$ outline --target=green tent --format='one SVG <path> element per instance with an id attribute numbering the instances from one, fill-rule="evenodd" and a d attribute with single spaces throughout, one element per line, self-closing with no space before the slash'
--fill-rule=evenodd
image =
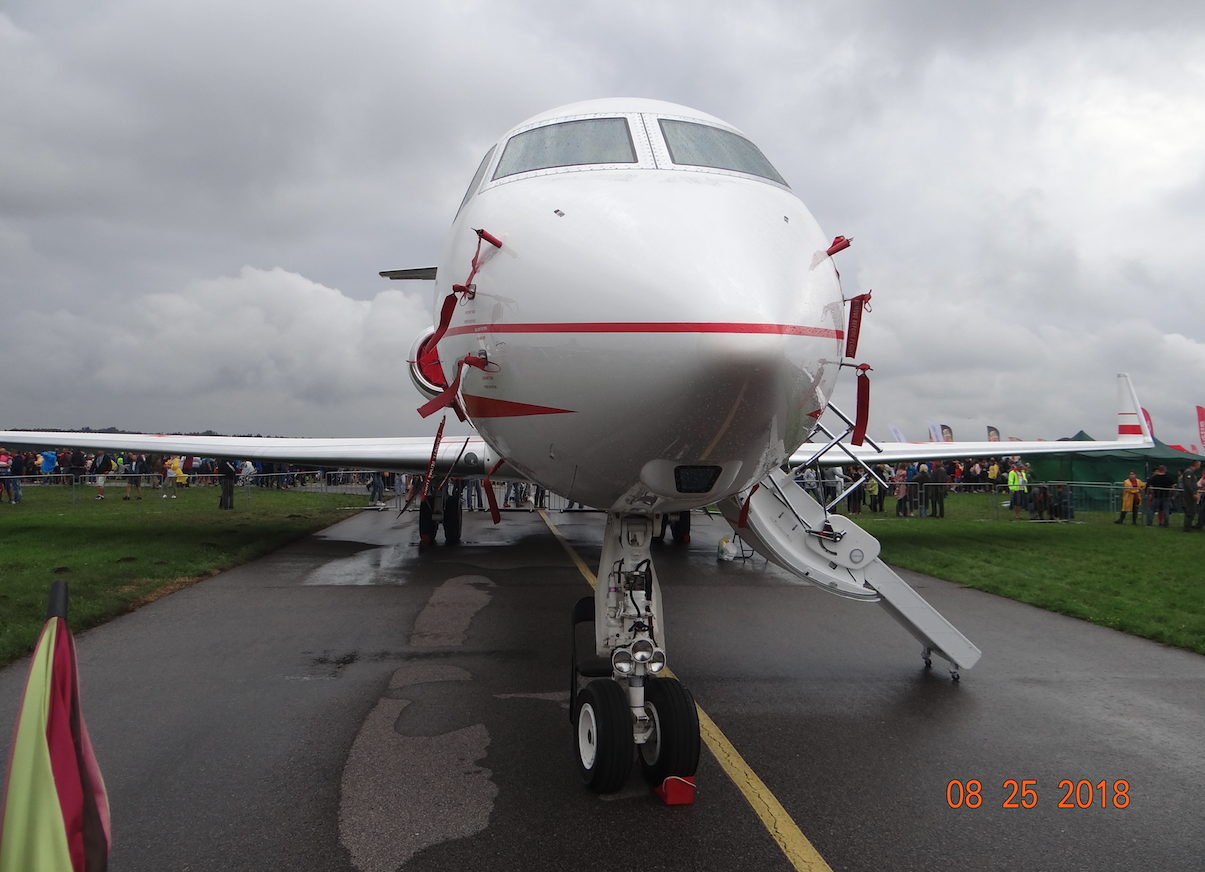
<path id="1" fill-rule="evenodd" d="M 1121 482 L 1132 469 L 1144 482 L 1153 474 L 1154 468 L 1162 464 L 1167 466 L 1169 473 L 1176 475 L 1194 460 L 1202 460 L 1200 456 L 1177 450 L 1156 439 L 1154 447 L 1102 452 L 1078 452 L 1069 446 L 1068 451 L 1054 454 L 1034 455 L 1025 459 L 1031 466 L 1030 479 L 1034 481 L 1071 482 Z M 1067 442 L 1097 441 L 1081 430 Z"/>
<path id="2" fill-rule="evenodd" d="M 1070 443 L 1096 440 L 1081 431 L 1068 440 L 1068 451 L 1053 454 L 1033 455 L 1025 459 L 1031 466 L 1029 478 L 1031 482 L 1067 482 L 1080 483 L 1079 487 L 1071 486 L 1075 508 L 1084 511 L 1120 511 L 1122 489 L 1119 483 L 1133 470 L 1141 480 L 1147 481 L 1158 465 L 1165 465 L 1171 475 L 1175 476 L 1194 460 L 1202 460 L 1200 456 L 1172 448 L 1156 439 L 1154 447 L 1101 452 L 1077 452 Z M 1091 486 L 1085 483 L 1112 483 L 1114 487 Z"/>

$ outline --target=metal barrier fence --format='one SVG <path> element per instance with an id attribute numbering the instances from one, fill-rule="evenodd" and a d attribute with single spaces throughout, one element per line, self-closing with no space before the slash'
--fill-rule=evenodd
<path id="1" fill-rule="evenodd" d="M 381 492 L 373 494 L 372 487 L 374 473 L 370 470 L 335 470 L 245 474 L 236 479 L 235 496 L 237 509 L 249 509 L 254 505 L 257 494 L 269 490 L 313 494 L 321 508 L 336 505 L 383 508 L 390 503 L 401 509 L 407 497 L 406 484 L 415 478 L 401 475 L 381 476 Z M 134 475 L 123 472 L 112 472 L 104 476 L 105 499 L 121 501 L 127 494 L 134 500 L 168 500 L 201 490 L 212 491 L 216 503 L 221 479 L 216 475 L 165 476 L 161 473 Z M 95 500 L 99 493 L 99 476 L 90 474 L 75 476 L 68 473 L 0 477 L 0 502 L 19 501 L 50 490 L 67 494 L 72 508 L 82 501 Z M 586 509 L 582 505 L 527 482 L 493 482 L 497 505 L 503 511 L 533 511 L 538 508 L 554 511 Z M 489 511 L 481 479 L 464 481 L 460 501 L 466 510 Z"/>
<path id="2" fill-rule="evenodd" d="M 586 509 L 581 503 L 571 502 L 564 497 L 529 482 L 492 482 L 496 502 L 501 511 L 533 511 L 541 508 L 550 511 L 564 511 L 570 509 Z M 488 511 L 488 503 L 484 497 L 484 481 L 471 479 L 466 481 L 462 496 L 462 503 L 466 511 Z"/>
<path id="3" fill-rule="evenodd" d="M 368 506 L 371 471 L 354 470 L 323 473 L 314 471 L 243 475 L 237 479 L 234 491 L 237 508 L 251 508 L 257 489 L 282 490 L 313 494 L 319 506 L 325 508 L 330 504 Z M 215 501 L 220 490 L 221 478 L 216 475 L 164 475 L 160 473 L 134 475 L 123 472 L 112 472 L 103 476 L 104 499 L 121 501 L 128 495 L 132 500 L 177 498 L 186 492 L 198 490 L 212 491 Z M 89 474 L 75 476 L 64 473 L 20 476 L 0 476 L 0 503 L 19 502 L 47 491 L 66 492 L 73 508 L 83 500 L 96 500 L 100 495 L 102 476 Z"/>

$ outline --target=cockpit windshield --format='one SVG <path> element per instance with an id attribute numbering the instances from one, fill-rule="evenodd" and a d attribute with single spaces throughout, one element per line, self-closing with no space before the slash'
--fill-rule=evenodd
<path id="1" fill-rule="evenodd" d="M 551 168 L 595 164 L 618 164 L 638 162 L 626 118 L 593 118 L 557 123 L 531 129 L 511 137 L 507 143 L 492 178 L 494 180 L 524 172 Z"/>
<path id="2" fill-rule="evenodd" d="M 719 128 L 703 124 L 669 119 L 658 119 L 673 164 L 713 168 L 752 174 L 786 186 L 786 182 L 754 144 L 738 134 Z"/>

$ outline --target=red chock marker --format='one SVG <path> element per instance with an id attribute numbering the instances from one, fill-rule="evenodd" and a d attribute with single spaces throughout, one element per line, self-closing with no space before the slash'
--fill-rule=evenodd
<path id="1" fill-rule="evenodd" d="M 667 805 L 688 805 L 694 803 L 695 785 L 694 777 L 670 776 L 664 780 L 662 784 L 655 788 L 655 794 Z"/>

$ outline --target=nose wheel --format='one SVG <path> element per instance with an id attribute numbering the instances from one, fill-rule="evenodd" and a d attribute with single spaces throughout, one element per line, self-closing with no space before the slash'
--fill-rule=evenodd
<path id="1" fill-rule="evenodd" d="M 651 731 L 645 742 L 639 746 L 641 767 L 647 780 L 654 786 L 660 785 L 670 776 L 689 777 L 695 775 L 700 755 L 700 731 L 697 711 L 693 697 L 675 678 L 648 678 L 645 687 L 645 709 L 652 723 Z"/>
<path id="2" fill-rule="evenodd" d="M 634 756 L 632 722 L 626 693 L 618 683 L 609 679 L 599 679 L 590 682 L 578 694 L 574 708 L 574 732 L 577 766 L 584 783 L 596 793 L 609 793 L 621 789 L 629 776 Z"/>

